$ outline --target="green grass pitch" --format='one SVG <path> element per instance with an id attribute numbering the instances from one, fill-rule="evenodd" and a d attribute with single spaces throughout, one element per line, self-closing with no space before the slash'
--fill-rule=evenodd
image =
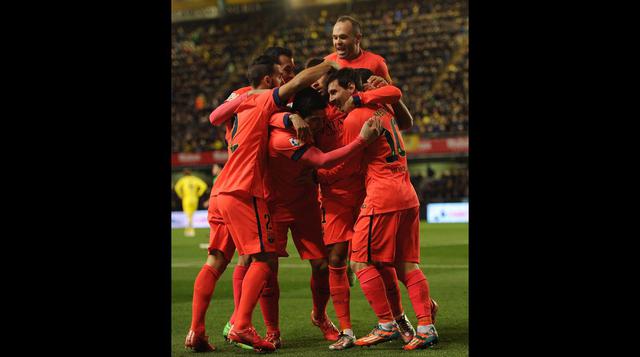
<path id="1" fill-rule="evenodd" d="M 468 356 L 468 224 L 428 224 L 421 221 L 421 266 L 429 281 L 431 294 L 440 306 L 436 324 L 441 342 L 433 349 L 407 352 L 401 350 L 401 341 L 394 341 L 367 348 L 355 347 L 345 351 L 328 351 L 329 342 L 323 340 L 319 329 L 311 324 L 309 315 L 312 307 L 309 283 L 311 270 L 307 261 L 300 260 L 294 245 L 289 239 L 288 251 L 291 257 L 280 259 L 280 323 L 284 347 L 274 355 L 298 356 L 302 355 L 327 356 L 343 355 L 354 356 L 382 356 L 397 352 L 409 354 L 436 356 Z M 206 317 L 207 332 L 217 351 L 205 354 L 195 354 L 184 349 L 184 340 L 190 324 L 192 291 L 195 278 L 206 258 L 206 250 L 199 245 L 208 243 L 208 229 L 196 229 L 196 237 L 184 237 L 182 229 L 172 229 L 172 356 L 209 355 L 213 356 L 256 355 L 253 351 L 242 350 L 226 343 L 220 334 L 233 309 L 233 292 L 231 282 L 235 258 L 217 283 L 214 295 Z M 353 327 L 357 337 L 365 336 L 376 323 L 376 317 L 367 302 L 358 283 L 351 290 L 351 312 Z M 417 321 L 404 285 L 400 284 L 405 312 L 415 326 Z M 259 334 L 263 336 L 265 331 L 259 306 L 255 307 L 253 322 Z M 332 303 L 328 303 L 327 313 L 337 326 L 338 324 Z"/>

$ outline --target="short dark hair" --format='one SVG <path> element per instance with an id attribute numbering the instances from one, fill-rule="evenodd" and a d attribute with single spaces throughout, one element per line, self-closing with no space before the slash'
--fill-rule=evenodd
<path id="1" fill-rule="evenodd" d="M 322 110 L 326 107 L 328 103 L 327 98 L 319 93 L 315 89 L 308 87 L 295 94 L 292 109 L 297 112 L 303 117 L 307 117 L 313 112 L 317 110 Z"/>
<path id="2" fill-rule="evenodd" d="M 276 46 L 277 47 L 271 47 L 267 48 L 264 52 L 264 55 L 270 56 L 274 58 L 277 64 L 279 61 L 279 57 L 280 55 L 284 55 L 290 57 L 294 57 L 292 56 L 292 52 L 290 49 Z"/>
<path id="3" fill-rule="evenodd" d="M 372 71 L 366 68 L 357 68 L 355 69 L 356 75 L 356 79 L 355 84 L 358 91 L 363 91 L 364 89 L 364 83 L 366 83 L 369 78 L 373 75 Z"/>
<path id="4" fill-rule="evenodd" d="M 247 71 L 247 78 L 253 87 L 259 86 L 262 79 L 266 76 L 272 75 L 275 70 L 275 65 L 277 64 L 272 57 L 268 56 L 262 55 L 253 60 Z"/>
<path id="5" fill-rule="evenodd" d="M 305 64 L 305 68 L 308 68 L 313 67 L 325 61 L 324 60 L 323 58 L 316 57 L 312 57 L 307 60 Z"/>
<path id="6" fill-rule="evenodd" d="M 352 30 L 354 35 L 362 34 L 361 30 L 361 26 L 359 22 L 353 17 L 352 16 L 342 15 L 337 19 L 336 23 L 338 22 L 342 22 L 349 21 L 352 25 Z"/>
<path id="7" fill-rule="evenodd" d="M 328 75 L 325 81 L 324 87 L 328 92 L 328 85 L 335 80 L 338 80 L 338 84 L 345 89 L 348 88 L 349 83 L 354 83 L 354 86 L 357 82 L 357 77 L 355 69 L 351 68 L 342 68 L 337 71 Z"/>

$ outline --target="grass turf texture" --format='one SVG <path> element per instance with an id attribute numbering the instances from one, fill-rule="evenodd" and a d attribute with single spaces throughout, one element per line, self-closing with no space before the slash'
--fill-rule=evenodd
<path id="1" fill-rule="evenodd" d="M 468 224 L 428 224 L 421 221 L 421 266 L 429 282 L 431 295 L 439 304 L 436 326 L 440 337 L 440 343 L 430 350 L 408 351 L 402 353 L 435 356 L 468 356 Z M 279 281 L 280 285 L 280 323 L 284 348 L 276 351 L 276 355 L 297 356 L 311 354 L 315 356 L 334 356 L 338 354 L 353 356 L 381 356 L 401 351 L 403 344 L 398 340 L 367 348 L 355 347 L 345 351 L 328 351 L 330 342 L 323 340 L 320 330 L 309 322 L 312 305 L 309 283 L 311 270 L 307 261 L 301 261 L 290 238 L 288 248 L 290 257 L 280 259 Z M 199 246 L 208 242 L 208 229 L 196 229 L 196 237 L 184 237 L 184 229 L 172 229 L 172 356 L 189 356 L 200 355 L 185 350 L 184 341 L 191 319 L 191 305 L 194 280 L 205 260 L 207 251 Z M 206 318 L 206 326 L 210 341 L 218 350 L 204 355 L 214 356 L 255 355 L 253 351 L 243 350 L 226 343 L 220 334 L 233 309 L 232 275 L 236 257 L 231 263 L 218 282 Z M 358 338 L 368 333 L 376 323 L 376 317 L 366 300 L 357 281 L 351 292 L 351 315 L 354 332 Z M 404 285 L 400 284 L 403 306 L 413 325 L 417 327 L 417 321 Z M 253 322 L 259 334 L 264 337 L 265 329 L 258 304 L 253 315 Z M 326 312 L 338 327 L 331 300 Z"/>

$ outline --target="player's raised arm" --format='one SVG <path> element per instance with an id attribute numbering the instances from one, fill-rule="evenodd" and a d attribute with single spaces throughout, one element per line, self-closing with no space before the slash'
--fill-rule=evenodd
<path id="1" fill-rule="evenodd" d="M 340 67 L 334 61 L 325 61 L 315 66 L 303 70 L 290 81 L 278 88 L 278 94 L 281 102 L 285 103 L 296 93 L 303 89 L 308 87 L 324 75 L 332 68 L 338 69 Z"/>
<path id="2" fill-rule="evenodd" d="M 250 94 L 247 92 L 229 101 L 225 101 L 224 103 L 220 105 L 210 114 L 209 119 L 212 125 L 218 126 L 224 124 L 228 120 L 232 118 L 234 112 L 240 105 Z"/>
<path id="3" fill-rule="evenodd" d="M 399 130 L 405 130 L 411 128 L 413 125 L 413 118 L 411 114 L 406 106 L 402 100 L 400 100 L 396 103 L 391 105 L 394 112 L 394 114 Z"/>

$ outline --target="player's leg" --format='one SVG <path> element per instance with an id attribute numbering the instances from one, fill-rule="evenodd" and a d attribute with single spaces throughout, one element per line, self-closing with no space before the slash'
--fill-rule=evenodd
<path id="1" fill-rule="evenodd" d="M 389 246 L 393 246 L 394 242 L 385 239 L 386 224 L 390 223 L 385 215 L 369 215 L 367 216 L 360 216 L 355 226 L 355 230 L 352 240 L 351 266 L 357 277 L 363 292 L 378 319 L 378 324 L 369 334 L 357 340 L 355 344 L 361 346 L 368 346 L 391 340 L 398 337 L 398 333 L 387 297 L 385 284 L 381 275 L 374 263 L 389 260 L 388 253 Z M 391 262 L 393 258 L 391 253 Z"/>
<path id="2" fill-rule="evenodd" d="M 337 317 L 339 321 L 341 334 L 339 340 L 335 343 L 328 347 L 332 350 L 341 350 L 355 346 L 355 335 L 352 329 L 350 314 L 350 286 L 347 274 L 347 258 L 349 250 L 349 244 L 350 240 L 328 245 L 329 255 L 329 277 L 331 297 Z"/>
<path id="3" fill-rule="evenodd" d="M 275 348 L 281 348 L 282 346 L 281 336 L 279 322 L 279 302 L 280 292 L 278 280 L 278 264 L 272 267 L 271 273 L 265 286 L 259 298 L 259 302 L 266 329 L 265 340 L 274 344 Z"/>
<path id="4" fill-rule="evenodd" d="M 222 252 L 216 250 L 210 253 L 207 258 L 206 262 L 201 269 L 195 280 L 192 304 L 192 318 L 190 330 L 185 341 L 185 346 L 197 352 L 208 351 L 213 351 L 215 348 L 208 343 L 208 338 L 205 333 L 205 318 L 208 307 L 215 289 L 216 284 L 228 264 Z"/>
<path id="5" fill-rule="evenodd" d="M 354 218 L 354 207 L 350 206 L 356 204 L 349 200 L 343 202 L 323 197 L 322 211 L 323 215 L 323 228 L 324 234 L 323 239 L 329 253 L 329 271 L 330 293 L 340 326 L 340 336 L 337 342 L 328 347 L 332 350 L 342 350 L 354 346 L 355 335 L 352 329 L 350 315 L 350 287 L 352 283 L 348 276 L 349 267 L 348 260 L 350 249 L 350 243 L 357 214 Z"/>
<path id="6" fill-rule="evenodd" d="M 403 210 L 400 217 L 400 228 L 398 232 L 398 244 L 396 248 L 396 267 L 399 279 L 406 287 L 413 307 L 418 319 L 418 323 L 415 336 L 403 349 L 407 350 L 420 349 L 432 346 L 438 342 L 438 335 L 433 322 L 432 315 L 432 300 L 430 296 L 429 285 L 426 277 L 419 266 L 420 258 L 419 217 L 419 212 L 418 208 Z"/>
<path id="7" fill-rule="evenodd" d="M 261 294 L 277 264 L 276 245 L 272 234 L 271 227 L 266 227 L 270 219 L 266 204 L 263 199 L 239 194 L 219 194 L 218 199 L 220 212 L 229 229 L 240 255 L 251 255 L 251 262 L 244 278 L 242 286 L 242 292 L 235 318 L 234 324 L 228 334 L 229 340 L 250 345 L 259 351 L 272 351 L 276 348 L 272 343 L 265 341 L 258 335 L 251 323 L 251 316 Z"/>
<path id="8" fill-rule="evenodd" d="M 277 270 L 277 255 L 274 252 L 270 253 L 259 253 L 250 255 L 252 260 L 243 283 L 242 290 L 242 294 L 236 316 L 235 322 L 228 335 L 229 339 L 235 342 L 251 345 L 258 351 L 272 351 L 276 349 L 274 344 L 263 339 L 258 335 L 253 326 L 251 320 L 251 316 L 259 299 L 262 292 L 271 276 L 273 270 Z"/>
<path id="9" fill-rule="evenodd" d="M 226 268 L 234 253 L 235 247 L 223 220 L 216 209 L 215 202 L 215 197 L 211 201 L 213 203 L 208 215 L 208 219 L 210 227 L 210 237 L 207 260 L 197 276 L 194 285 L 194 290 L 192 304 L 192 318 L 191 327 L 185 342 L 185 346 L 195 351 L 207 351 L 214 350 L 212 346 L 207 343 L 208 339 L 205 333 L 205 319 L 206 313 L 216 286 L 217 281 Z"/>
<path id="10" fill-rule="evenodd" d="M 182 202 L 183 206 L 183 211 L 187 219 L 187 224 L 185 228 L 185 236 L 191 237 L 195 236 L 195 231 L 193 228 L 193 217 L 194 213 L 197 208 L 197 200 L 190 198 L 185 197 Z"/>
<path id="11" fill-rule="evenodd" d="M 291 226 L 292 237 L 297 250 L 302 260 L 309 260 L 312 272 L 310 282 L 313 306 L 311 313 L 311 320 L 312 324 L 320 328 L 325 339 L 331 341 L 336 341 L 339 337 L 339 332 L 333 323 L 327 315 L 326 308 L 330 298 L 329 272 L 328 265 L 328 254 L 323 240 L 322 229 L 322 216 L 319 202 L 312 206 L 307 206 L 303 214 L 299 215 Z"/>

